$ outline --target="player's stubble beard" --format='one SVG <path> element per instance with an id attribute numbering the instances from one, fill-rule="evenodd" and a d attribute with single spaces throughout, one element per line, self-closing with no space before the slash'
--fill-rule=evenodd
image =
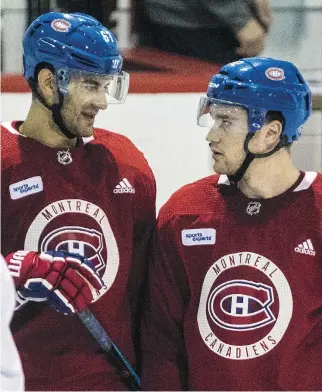
<path id="1" fill-rule="evenodd" d="M 78 110 L 76 114 L 73 108 L 66 107 L 62 107 L 62 117 L 65 124 L 69 131 L 77 137 L 92 137 L 94 130 L 94 122 L 96 117 L 89 119 L 81 113 L 83 112 Z"/>
<path id="2" fill-rule="evenodd" d="M 86 118 L 83 114 L 80 114 L 78 118 L 78 120 L 76 124 L 77 129 L 75 130 L 77 134 L 77 136 L 84 137 L 89 137 L 93 135 L 94 126 L 95 116 L 94 119 L 88 120 Z"/>
<path id="3" fill-rule="evenodd" d="M 229 151 L 224 153 L 224 152 L 220 155 L 214 156 L 212 157 L 213 163 L 212 167 L 213 167 L 214 172 L 218 174 L 229 175 L 234 175 L 241 166 L 246 156 L 246 153 L 242 150 L 238 152 L 236 151 Z M 238 160 L 237 156 L 239 156 Z"/>

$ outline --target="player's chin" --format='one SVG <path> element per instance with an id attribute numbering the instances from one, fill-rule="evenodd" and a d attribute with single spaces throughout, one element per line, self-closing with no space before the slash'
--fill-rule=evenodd
<path id="1" fill-rule="evenodd" d="M 213 165 L 213 169 L 215 173 L 222 174 L 226 174 L 227 168 L 226 169 L 225 165 L 219 163 L 215 161 L 214 161 Z"/>
<path id="2" fill-rule="evenodd" d="M 219 164 L 215 162 L 213 165 L 213 169 L 215 173 L 219 174 L 228 175 L 232 175 L 236 172 L 231 168 L 228 168 L 227 166 L 223 164 Z"/>
<path id="3" fill-rule="evenodd" d="M 77 131 L 77 135 L 80 137 L 89 137 L 93 135 L 94 129 L 93 125 L 89 125 L 85 126 L 84 125 L 80 127 L 78 127 Z"/>

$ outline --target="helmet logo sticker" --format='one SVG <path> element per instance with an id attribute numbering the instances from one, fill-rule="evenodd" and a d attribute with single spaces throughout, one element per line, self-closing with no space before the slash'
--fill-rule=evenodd
<path id="1" fill-rule="evenodd" d="M 62 19 L 56 19 L 51 22 L 51 26 L 55 31 L 60 32 L 68 32 L 71 26 L 71 24 L 69 21 Z"/>
<path id="2" fill-rule="evenodd" d="M 218 83 L 219 84 L 216 83 L 210 82 L 208 86 L 210 88 L 214 88 L 212 87 L 217 88 L 221 85 Z"/>
<path id="3" fill-rule="evenodd" d="M 285 79 L 285 77 L 284 70 L 280 68 L 273 67 L 269 67 L 265 72 L 266 77 L 271 80 L 276 81 L 280 81 Z"/>
<path id="4" fill-rule="evenodd" d="M 113 59 L 112 62 L 112 68 L 116 69 L 118 68 L 120 63 L 120 59 Z"/>

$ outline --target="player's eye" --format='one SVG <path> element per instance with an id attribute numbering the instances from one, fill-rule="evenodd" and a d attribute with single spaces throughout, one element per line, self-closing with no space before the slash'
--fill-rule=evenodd
<path id="1" fill-rule="evenodd" d="M 227 120 L 222 120 L 222 124 L 220 124 L 224 127 L 229 127 L 231 125 L 231 121 Z"/>
<path id="2" fill-rule="evenodd" d="M 107 93 L 109 93 L 110 83 L 109 83 L 102 88 L 104 88 L 104 92 Z"/>
<path id="3" fill-rule="evenodd" d="M 222 118 L 218 117 L 220 118 L 216 117 L 218 118 L 214 118 L 216 126 L 219 128 L 223 128 L 226 129 L 230 127 L 232 123 L 229 119 Z"/>
<path id="4" fill-rule="evenodd" d="M 98 86 L 96 84 L 90 83 L 86 83 L 86 81 L 83 85 L 84 88 L 89 91 L 94 92 L 98 90 Z"/>

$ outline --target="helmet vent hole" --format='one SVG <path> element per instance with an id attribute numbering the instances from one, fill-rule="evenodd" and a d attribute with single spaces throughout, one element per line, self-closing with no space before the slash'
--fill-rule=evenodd
<path id="1" fill-rule="evenodd" d="M 223 70 L 219 72 L 219 74 L 228 76 L 228 72 Z"/>
<path id="2" fill-rule="evenodd" d="M 33 30 L 30 32 L 30 36 L 32 36 L 41 25 L 41 23 L 38 23 L 38 24 L 34 26 Z"/>
<path id="3" fill-rule="evenodd" d="M 224 86 L 224 90 L 232 90 L 233 89 L 233 85 L 231 84 L 227 84 Z"/>
<path id="4" fill-rule="evenodd" d="M 240 77 L 236 76 L 232 79 L 234 80 L 242 82 L 242 79 Z"/>
<path id="5" fill-rule="evenodd" d="M 76 61 L 78 61 L 82 64 L 89 66 L 95 67 L 96 69 L 96 64 L 93 62 L 78 55 L 74 53 L 73 53 L 70 55 L 78 60 Z"/>

